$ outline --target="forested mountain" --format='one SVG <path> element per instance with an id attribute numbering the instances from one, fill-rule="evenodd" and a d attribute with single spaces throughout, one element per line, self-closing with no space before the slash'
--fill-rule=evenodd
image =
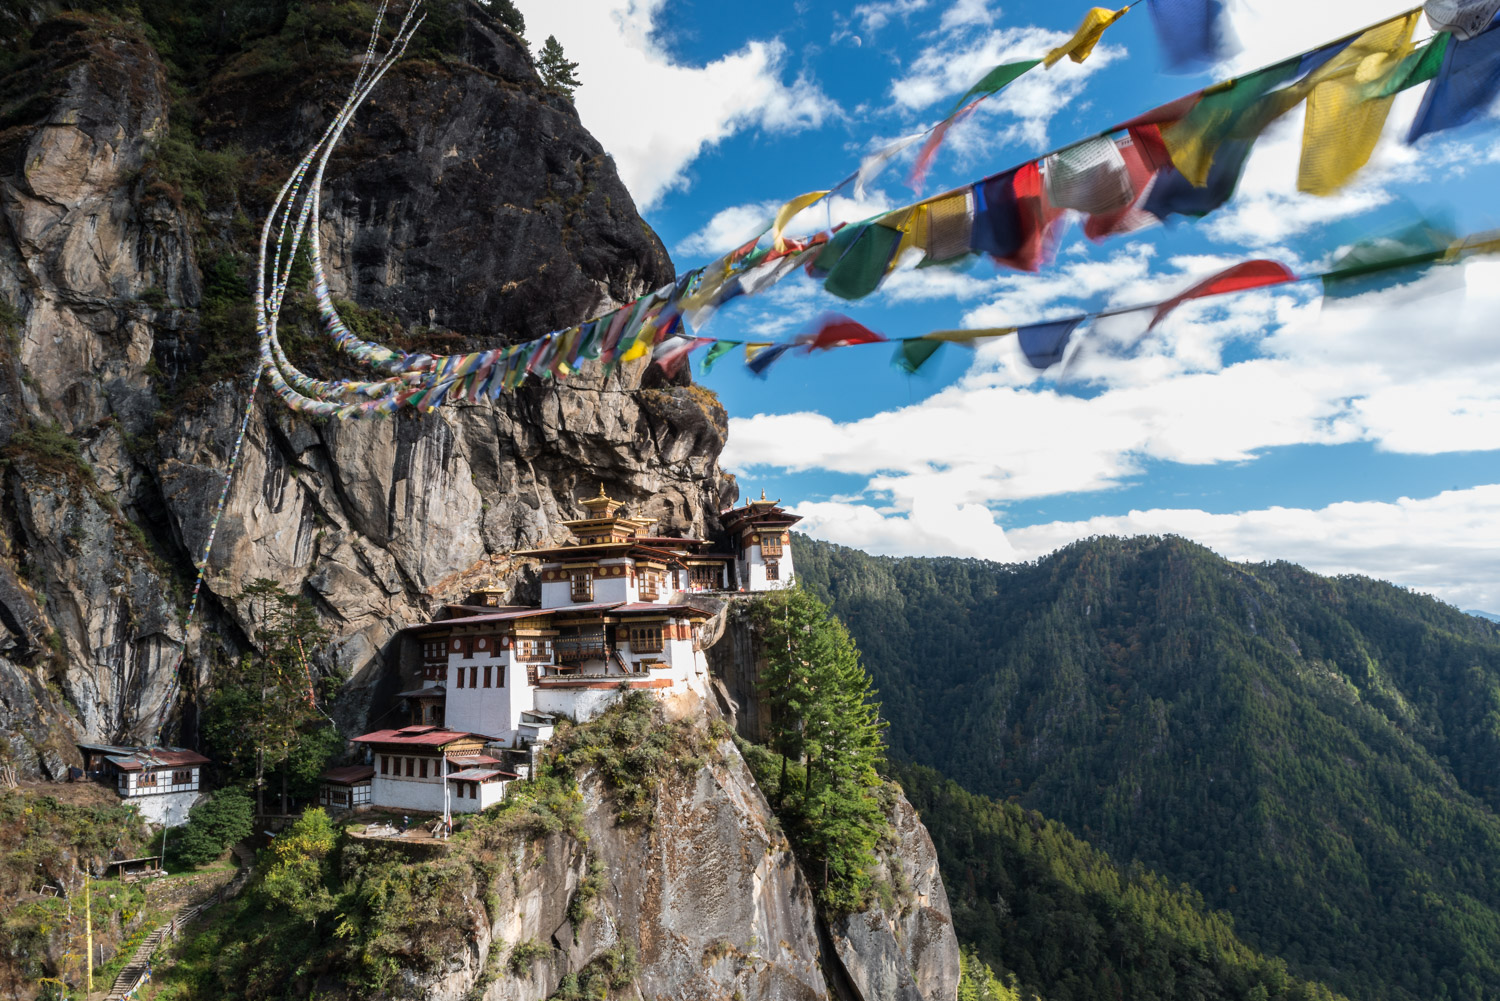
<path id="1" fill-rule="evenodd" d="M 1257 949 L 1355 998 L 1496 998 L 1500 990 L 1500 627 L 1400 588 L 1359 577 L 1324 578 L 1289 564 L 1236 565 L 1180 538 L 1102 539 L 1080 542 L 1032 565 L 1003 565 L 974 560 L 881 558 L 799 538 L 798 563 L 803 582 L 831 603 L 858 641 L 888 717 L 893 757 L 934 767 L 972 791 L 1012 801 L 1060 821 L 1125 864 L 1135 861 L 1200 891 L 1209 905 L 1232 914 L 1238 934 Z M 943 817 L 930 817 L 937 841 L 952 840 Z"/>

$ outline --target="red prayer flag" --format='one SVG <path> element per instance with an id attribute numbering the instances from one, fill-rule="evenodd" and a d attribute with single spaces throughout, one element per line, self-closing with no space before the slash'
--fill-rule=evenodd
<path id="1" fill-rule="evenodd" d="M 1253 288 L 1270 286 L 1296 280 L 1296 275 L 1282 263 L 1265 259 L 1256 259 L 1234 265 L 1196 284 L 1185 291 L 1162 303 L 1157 308 L 1147 330 L 1153 329 L 1170 311 L 1188 300 Z"/>
<path id="2" fill-rule="evenodd" d="M 908 185 L 919 192 L 939 146 L 943 141 L 949 128 L 965 118 L 987 95 L 982 95 L 937 125 L 921 148 L 912 168 L 908 181 Z"/>
<path id="3" fill-rule="evenodd" d="M 820 321 L 815 334 L 807 345 L 807 350 L 823 350 L 857 344 L 880 342 L 887 340 L 884 336 L 867 328 L 848 317 L 838 314 L 829 314 Z"/>

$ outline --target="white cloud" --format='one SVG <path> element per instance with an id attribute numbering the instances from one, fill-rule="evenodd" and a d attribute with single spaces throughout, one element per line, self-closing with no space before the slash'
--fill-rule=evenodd
<path id="1" fill-rule="evenodd" d="M 996 14 L 989 9 L 988 0 L 957 0 L 943 13 L 939 26 L 940 33 L 971 25 L 981 25 L 989 23 Z"/>
<path id="2" fill-rule="evenodd" d="M 999 561 L 1015 561 L 1018 556 L 988 510 L 980 504 L 957 505 L 937 499 L 923 499 L 914 504 L 909 512 L 903 514 L 883 513 L 872 507 L 845 501 L 812 502 L 796 505 L 796 512 L 804 518 L 798 529 L 818 537 L 878 554 L 898 556 L 948 554 L 974 555 Z"/>
<path id="3" fill-rule="evenodd" d="M 1425 591 L 1462 608 L 1500 609 L 1500 531 L 1496 527 L 1500 504 L 1500 485 L 1486 485 L 1421 499 L 1401 498 L 1394 502 L 1339 502 L 1319 509 L 1279 508 L 1215 515 L 1200 510 L 1156 509 L 1074 522 L 1056 522 L 1009 530 L 1006 537 L 1022 559 L 1034 559 L 1070 542 L 1096 535 L 1178 534 L 1198 541 L 1232 561 L 1290 560 L 1323 574 L 1359 573 Z M 865 534 L 878 538 L 878 533 L 866 527 Z"/>
<path id="4" fill-rule="evenodd" d="M 954 127 L 945 144 L 955 152 L 971 153 L 1020 142 L 1041 145 L 1047 143 L 1049 122 L 1082 92 L 1088 77 L 1125 54 L 1121 48 L 1102 43 L 1082 65 L 1065 59 L 1049 69 L 1035 68 L 980 105 L 977 115 Z M 914 111 L 957 98 L 997 65 L 1038 57 L 1070 38 L 1072 33 L 1029 26 L 996 29 L 961 44 L 949 34 L 922 51 L 890 86 L 890 95 L 900 107 Z M 996 131 L 997 118 L 1005 126 Z"/>
<path id="5" fill-rule="evenodd" d="M 687 169 L 701 153 L 739 131 L 758 126 L 775 132 L 814 128 L 840 111 L 814 82 L 803 76 L 784 81 L 785 46 L 778 39 L 749 41 L 739 50 L 699 67 L 674 62 L 650 37 L 666 0 L 551 0 L 525 9 L 529 32 L 534 39 L 556 35 L 571 59 L 580 63 L 578 75 L 583 82 L 574 99 L 583 123 L 615 159 L 622 179 L 642 209 L 652 207 L 665 193 L 684 184 Z"/>
<path id="6" fill-rule="evenodd" d="M 861 29 L 868 35 L 877 32 L 888 25 L 894 19 L 904 20 L 914 13 L 927 7 L 929 0 L 878 0 L 858 5 L 852 10 L 852 16 L 860 22 Z"/>
<path id="7" fill-rule="evenodd" d="M 767 201 L 732 206 L 716 213 L 703 228 L 681 241 L 676 248 L 677 254 L 689 256 L 717 257 L 744 244 L 770 225 L 781 202 Z M 863 220 L 892 208 L 894 204 L 880 191 L 869 191 L 864 198 L 857 199 L 839 195 L 824 199 L 793 217 L 786 229 L 787 236 L 811 235 L 837 224 Z"/>
<path id="8" fill-rule="evenodd" d="M 1415 5 L 1408 0 L 1316 0 L 1238 0 L 1230 5 L 1231 23 L 1242 49 L 1214 74 L 1218 77 L 1236 75 L 1292 56 L 1411 9 Z M 1421 38 L 1431 34 L 1424 18 L 1419 21 L 1415 36 Z"/>

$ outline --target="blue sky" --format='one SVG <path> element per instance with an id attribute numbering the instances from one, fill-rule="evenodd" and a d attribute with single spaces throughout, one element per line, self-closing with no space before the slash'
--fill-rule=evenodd
<path id="1" fill-rule="evenodd" d="M 1363 572 L 1434 594 L 1461 607 L 1500 610 L 1500 367 L 1494 319 L 1500 312 L 1500 263 L 1476 262 L 1403 288 L 1324 306 L 1306 286 L 1256 292 L 1185 306 L 1148 336 L 1142 314 L 1089 327 L 1062 373 L 1030 371 L 1010 338 L 969 350 L 949 344 L 917 378 L 892 368 L 889 346 L 858 347 L 780 361 L 762 382 L 731 357 L 699 380 L 719 393 L 732 417 L 726 463 L 747 491 L 765 489 L 805 515 L 809 533 L 873 552 L 1031 559 L 1089 534 L 1182 533 L 1236 560 L 1289 559 L 1323 572 Z M 973 0 L 880 0 L 858 4 L 791 2 L 730 5 L 699 0 L 521 0 L 533 45 L 554 33 L 580 67 L 577 106 L 683 271 L 758 233 L 781 200 L 841 181 L 870 150 L 938 120 L 962 91 L 996 63 L 1038 56 L 1070 35 L 1087 5 Z M 1460 233 L 1500 226 L 1500 134 L 1493 119 L 1407 146 L 1401 142 L 1421 90 L 1399 97 L 1375 158 L 1347 188 L 1325 199 L 1295 193 L 1302 113 L 1291 114 L 1261 138 L 1234 200 L 1209 218 L 1091 244 L 1074 225 L 1053 264 L 1035 276 L 997 269 L 984 259 L 954 270 L 903 271 L 861 303 L 838 301 L 799 275 L 717 314 L 707 333 L 772 340 L 799 332 L 824 311 L 841 311 L 890 336 L 954 327 L 1008 325 L 1167 296 L 1235 260 L 1269 256 L 1299 270 L 1317 268 L 1354 240 L 1423 218 L 1442 218 Z M 1406 8 L 1384 0 L 1235 0 L 1230 13 L 1242 51 L 1207 75 L 1167 75 L 1143 4 L 1118 22 L 1086 63 L 1030 73 L 950 133 L 922 192 L 932 193 L 1006 168 L 1224 77 L 1282 58 Z M 801 216 L 790 229 L 802 233 L 914 200 L 899 159 L 858 203 L 845 198 Z"/>

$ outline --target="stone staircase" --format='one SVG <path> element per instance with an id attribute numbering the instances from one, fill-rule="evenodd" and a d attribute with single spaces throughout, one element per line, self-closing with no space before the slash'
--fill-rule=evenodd
<path id="1" fill-rule="evenodd" d="M 106 994 L 94 996 L 106 1001 L 123 1001 L 132 997 L 139 988 L 149 981 L 150 958 L 162 943 L 211 907 L 238 894 L 251 875 L 255 862 L 255 855 L 245 844 L 236 844 L 230 847 L 239 867 L 233 880 L 207 899 L 191 906 L 179 907 L 139 945 Z"/>

